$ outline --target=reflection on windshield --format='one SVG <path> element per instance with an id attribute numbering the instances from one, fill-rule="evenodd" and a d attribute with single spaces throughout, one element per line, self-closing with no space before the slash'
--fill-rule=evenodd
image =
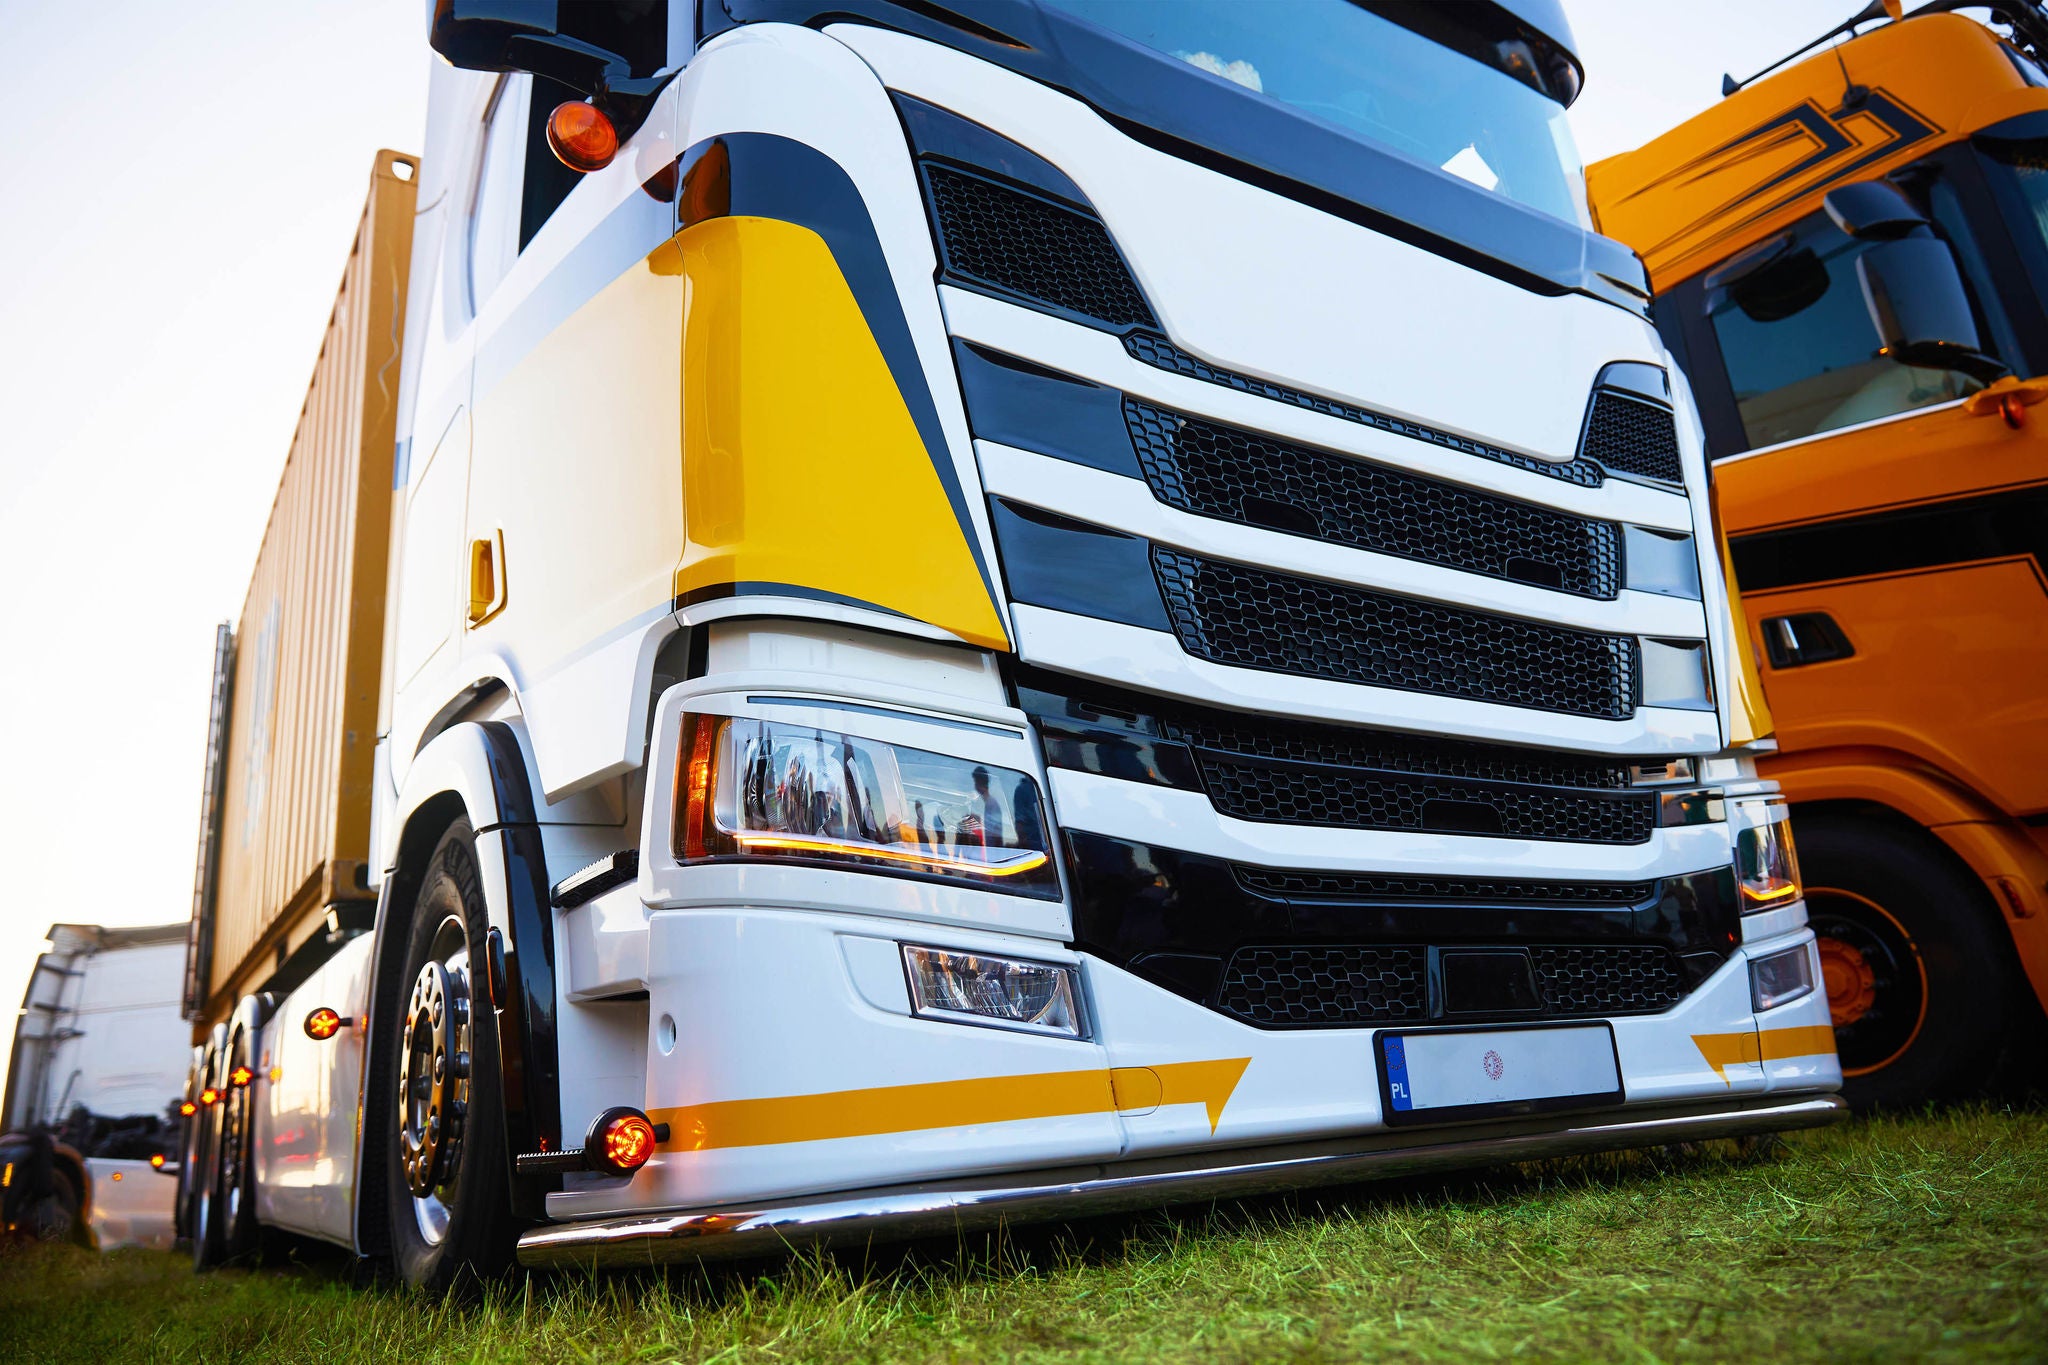
<path id="1" fill-rule="evenodd" d="M 1581 166 L 1562 106 L 1519 80 L 1343 0 L 1043 0 L 1051 7 L 1064 10 L 1226 81 L 1275 99 L 1353 134 L 1570 223 L 1588 227 Z"/>

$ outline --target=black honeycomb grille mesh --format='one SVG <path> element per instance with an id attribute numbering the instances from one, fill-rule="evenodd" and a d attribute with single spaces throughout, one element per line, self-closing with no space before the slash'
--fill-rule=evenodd
<path id="1" fill-rule="evenodd" d="M 1673 412 L 1658 405 L 1641 402 L 1610 391 L 1597 392 L 1588 420 L 1582 454 L 1608 469 L 1675 483 L 1683 480 Z"/>
<path id="2" fill-rule="evenodd" d="M 1369 902 L 1396 901 L 1499 905 L 1504 904 L 1533 904 L 1630 906 L 1646 902 L 1655 891 L 1655 882 L 1560 882 L 1278 869 L 1238 866 L 1234 869 L 1239 883 L 1254 893 L 1278 897 Z"/>
<path id="3" fill-rule="evenodd" d="M 1384 1026 L 1418 1022 L 1429 1016 L 1426 946 L 1251 946 L 1238 949 L 1224 966 L 1215 1007 L 1252 1023 L 1270 1027 Z M 1667 947 L 1641 944 L 1539 946 L 1530 950 L 1543 1016 L 1555 1018 L 1657 1013 L 1678 1004 L 1686 992 L 1677 964 Z"/>
<path id="4" fill-rule="evenodd" d="M 1193 556 L 1154 545 L 1152 561 L 1175 632 L 1185 651 L 1219 664 L 1616 720 L 1632 715 L 1637 694 L 1637 648 L 1634 640 L 1501 617 Z"/>
<path id="5" fill-rule="evenodd" d="M 1402 770 L 1488 781 L 1620 790 L 1630 785 L 1629 767 L 1594 757 L 1261 717 L 1224 711 L 1188 710 L 1165 718 L 1168 735 L 1195 748 L 1227 751 L 1230 755 L 1336 766 Z"/>
<path id="6" fill-rule="evenodd" d="M 1538 990 L 1548 1010 L 1555 1014 L 1594 1014 L 1650 1013 L 1669 1008 L 1683 999 L 1685 989 L 1678 965 L 1669 949 L 1653 945 L 1541 946 L 1531 949 Z"/>
<path id="7" fill-rule="evenodd" d="M 1185 352 L 1159 335 L 1135 331 L 1123 337 L 1126 349 L 1135 359 L 1165 370 L 1508 465 L 1529 472 L 1587 487 L 1599 487 L 1604 480 L 1599 466 L 1581 456 L 1564 463 L 1546 461 L 1370 410 L 1215 367 Z"/>
<path id="8" fill-rule="evenodd" d="M 1619 578 L 1618 528 L 1609 522 L 1586 520 L 1172 412 L 1127 397 L 1125 417 L 1146 479 L 1159 500 L 1190 513 L 1309 536 L 1359 548 L 1602 599 L 1615 597 Z"/>
<path id="9" fill-rule="evenodd" d="M 978 176 L 934 163 L 924 166 L 945 269 L 949 275 L 1025 297 L 1117 328 L 1157 325 L 1103 224 L 1090 216 Z"/>
<path id="10" fill-rule="evenodd" d="M 1269 1025 L 1306 1026 L 1421 1020 L 1427 1014 L 1426 950 L 1418 947 L 1260 947 L 1240 949 L 1230 958 L 1219 987 L 1217 1008 L 1252 1022 Z"/>
<path id="11" fill-rule="evenodd" d="M 1630 845 L 1648 840 L 1656 826 L 1655 796 L 1496 785 L 1356 769 L 1241 762 L 1199 750 L 1197 756 L 1207 794 L 1218 811 L 1233 817 L 1263 822 Z"/>

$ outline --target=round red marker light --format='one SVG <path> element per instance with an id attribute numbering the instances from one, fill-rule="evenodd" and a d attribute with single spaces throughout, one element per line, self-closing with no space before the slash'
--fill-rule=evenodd
<path id="1" fill-rule="evenodd" d="M 626 1113 L 611 1118 L 603 1127 L 599 1157 L 602 1164 L 619 1173 L 629 1173 L 644 1165 L 654 1152 L 657 1140 L 653 1125 L 647 1118 L 636 1113 Z"/>
<path id="2" fill-rule="evenodd" d="M 335 1010 L 325 1007 L 319 1007 L 309 1012 L 304 1021 L 304 1031 L 308 1037 L 318 1041 L 324 1041 L 332 1037 L 340 1028 L 343 1021 Z"/>
<path id="3" fill-rule="evenodd" d="M 549 116 L 546 128 L 546 138 L 551 151 L 566 166 L 581 173 L 594 172 L 607 166 L 617 154 L 619 143 L 616 127 L 604 112 L 591 104 L 571 100 L 556 106 Z"/>

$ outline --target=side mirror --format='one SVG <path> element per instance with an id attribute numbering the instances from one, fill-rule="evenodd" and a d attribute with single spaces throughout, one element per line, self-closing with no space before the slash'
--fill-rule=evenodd
<path id="1" fill-rule="evenodd" d="M 1986 382 L 2007 373 L 2006 366 L 1984 353 L 1960 274 L 1948 245 L 1929 235 L 1880 242 L 1857 258 L 1856 267 L 1866 306 L 1886 356 L 1909 366 L 1958 371 Z"/>

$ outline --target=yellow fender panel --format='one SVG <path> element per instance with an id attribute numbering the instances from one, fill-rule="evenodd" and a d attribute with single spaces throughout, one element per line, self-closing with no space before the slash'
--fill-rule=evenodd
<path id="1" fill-rule="evenodd" d="M 823 238 L 807 227 L 764 217 L 720 217 L 695 224 L 674 239 L 685 281 L 682 354 L 684 549 L 675 577 L 675 595 L 683 604 L 740 590 L 820 597 L 884 610 L 936 626 L 972 644 L 1007 650 L 1009 641 L 971 547 L 933 464 L 946 453 L 928 451 L 852 290 Z"/>

